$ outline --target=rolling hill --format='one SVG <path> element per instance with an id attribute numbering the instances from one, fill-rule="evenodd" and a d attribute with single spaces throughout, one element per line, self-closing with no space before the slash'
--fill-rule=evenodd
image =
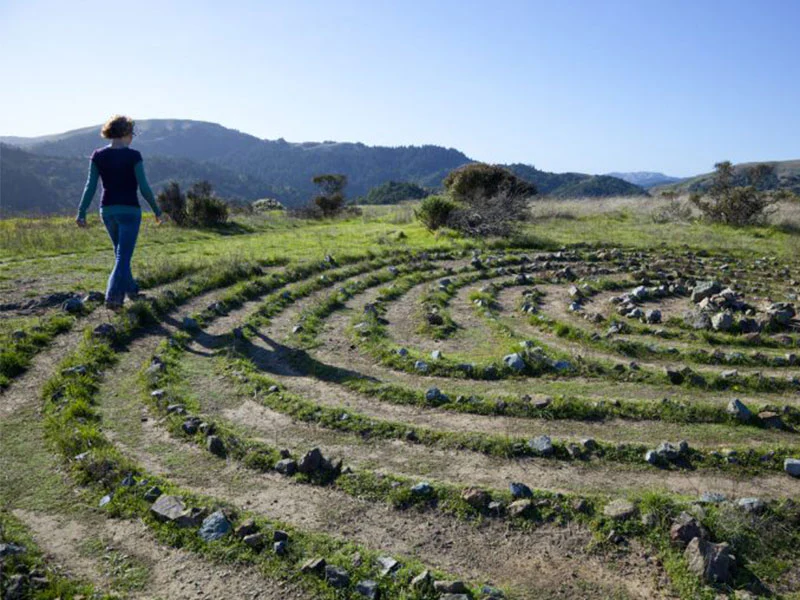
<path id="1" fill-rule="evenodd" d="M 774 168 L 774 176 L 765 182 L 764 189 L 786 189 L 800 195 L 800 160 L 789 160 L 787 161 L 767 161 L 740 163 L 734 166 L 734 176 L 739 179 L 738 184 L 744 184 L 744 171 L 748 168 L 760 164 L 768 164 Z M 705 191 L 711 185 L 714 173 L 709 172 L 668 185 L 660 185 L 654 188 L 654 192 L 672 190 L 682 193 Z"/>
<path id="2" fill-rule="evenodd" d="M 646 189 L 661 185 L 665 185 L 677 182 L 681 180 L 681 178 L 669 176 L 659 172 L 654 172 L 641 171 L 637 172 L 611 172 L 606 175 L 621 179 L 628 182 Z"/>
<path id="3" fill-rule="evenodd" d="M 288 207 L 303 205 L 317 192 L 311 178 L 320 173 L 346 173 L 349 181 L 346 193 L 349 198 L 363 197 L 373 188 L 391 181 L 412 183 L 427 188 L 438 188 L 446 174 L 453 169 L 473 161 L 459 150 L 432 145 L 395 147 L 374 147 L 359 143 L 325 141 L 321 142 L 290 143 L 282 139 L 266 140 L 213 123 L 175 119 L 138 120 L 134 147 L 143 152 L 151 185 L 155 190 L 171 179 L 184 185 L 202 178 L 210 180 L 219 194 L 226 198 L 246 200 L 272 196 Z M 99 125 L 61 133 L 31 138 L 1 137 L 3 160 L 2 192 L 4 217 L 14 214 L 41 214 L 70 212 L 76 204 L 85 180 L 86 160 L 93 150 L 106 142 L 99 137 Z M 559 174 L 540 171 L 529 165 L 508 165 L 517 175 L 534 183 L 542 194 L 558 197 L 628 195 L 644 195 L 642 188 L 613 177 L 570 173 Z"/>

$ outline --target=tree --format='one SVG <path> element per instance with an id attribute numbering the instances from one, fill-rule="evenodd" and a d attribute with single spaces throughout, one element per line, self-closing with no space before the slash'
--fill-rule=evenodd
<path id="1" fill-rule="evenodd" d="M 181 191 L 178 182 L 171 181 L 159 192 L 156 199 L 159 206 L 163 212 L 167 214 L 172 222 L 179 226 L 184 226 L 188 224 L 188 216 L 185 196 Z"/>
<path id="2" fill-rule="evenodd" d="M 730 160 L 715 164 L 715 171 L 711 187 L 704 193 L 693 193 L 690 197 L 690 201 L 699 208 L 707 219 L 713 222 L 736 226 L 742 226 L 763 223 L 769 215 L 774 212 L 774 204 L 791 196 L 784 190 L 764 190 L 764 183 L 774 175 L 774 168 L 767 164 L 761 164 L 742 170 L 742 176 L 736 173 Z M 746 185 L 736 185 L 737 179 Z"/>
<path id="3" fill-rule="evenodd" d="M 343 191 L 347 184 L 347 176 L 342 174 L 324 174 L 313 177 L 313 183 L 319 187 L 322 193 L 318 194 L 314 199 L 316 206 L 321 210 L 324 217 L 332 216 L 336 214 L 340 211 L 344 204 L 345 199 Z"/>
<path id="4" fill-rule="evenodd" d="M 450 197 L 458 205 L 447 220 L 449 226 L 472 236 L 503 236 L 511 234 L 519 222 L 527 217 L 528 199 L 536 193 L 535 186 L 518 177 L 508 170 L 499 166 L 479 163 L 473 163 L 454 170 L 448 174 L 443 183 Z"/>
<path id="5" fill-rule="evenodd" d="M 482 163 L 471 163 L 450 172 L 443 181 L 443 185 L 453 200 L 475 206 L 483 201 L 501 194 L 513 197 L 522 197 L 526 198 L 536 194 L 536 189 L 534 185 L 518 177 L 508 169 L 499 166 Z"/>

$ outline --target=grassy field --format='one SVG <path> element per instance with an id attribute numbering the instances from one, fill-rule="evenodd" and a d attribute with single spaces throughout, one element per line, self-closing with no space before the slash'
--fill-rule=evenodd
<path id="1" fill-rule="evenodd" d="M 738 332 L 744 313 L 731 309 L 736 324 L 730 331 L 694 330 L 684 321 L 694 283 L 713 279 L 736 290 L 760 320 L 773 302 L 795 302 L 799 291 L 800 210 L 785 204 L 766 226 L 738 229 L 664 218 L 666 200 L 627 199 L 535 202 L 531 221 L 512 239 L 473 240 L 448 232 L 430 233 L 413 220 L 414 206 L 366 207 L 358 218 L 309 222 L 277 214 L 238 217 L 216 230 L 182 229 L 145 219 L 133 268 L 147 295 L 116 316 L 93 302 L 71 315 L 54 306 L 30 304 L 56 292 L 103 291 L 112 258 L 105 231 L 95 216 L 83 231 L 68 219 L 0 221 L 0 331 L 0 540 L 25 545 L 25 553 L 0 568 L 31 597 L 196 598 L 198 587 L 214 598 L 440 598 L 449 592 L 475 598 L 800 598 L 800 480 L 783 471 L 785 459 L 800 458 L 800 375 L 797 322 L 767 324 L 758 337 Z M 649 291 L 634 305 L 661 311 L 660 322 L 622 316 L 610 300 L 643 285 Z M 158 496 L 176 495 L 200 516 L 184 515 L 183 523 L 156 518 L 150 507 Z M 715 564 L 710 578 L 693 546 L 728 543 L 735 567 Z M 210 515 L 256 538 L 227 532 L 214 542 L 201 539 L 197 528 Z M 727 406 L 736 397 L 753 413 L 748 420 L 731 414 Z M 215 572 L 227 572 L 225 585 L 205 578 Z M 666 441 L 673 449 L 644 459 Z M 324 557 L 328 571 L 307 565 Z"/>

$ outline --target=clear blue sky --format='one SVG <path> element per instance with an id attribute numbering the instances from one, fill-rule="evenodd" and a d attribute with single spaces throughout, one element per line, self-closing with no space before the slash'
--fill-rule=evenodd
<path id="1" fill-rule="evenodd" d="M 710 170 L 714 162 L 800 158 L 800 0 L 660 0 L 507 1 L 435 0 L 291 1 L 226 0 L 158 1 L 0 0 L 0 135 L 40 135 L 95 124 L 117 111 L 138 118 L 174 117 L 207 120 L 269 139 L 359 141 L 373 145 L 437 144 L 460 149 L 475 159 L 491 162 L 524 162 L 552 171 L 658 170 L 681 176 Z"/>

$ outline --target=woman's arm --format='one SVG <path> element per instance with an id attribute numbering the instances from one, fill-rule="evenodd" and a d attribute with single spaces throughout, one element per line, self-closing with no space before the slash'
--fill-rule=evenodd
<path id="1" fill-rule="evenodd" d="M 156 217 L 161 217 L 162 211 L 158 206 L 152 191 L 148 183 L 145 175 L 143 161 L 138 161 L 135 166 L 135 173 L 139 189 L 151 208 Z"/>
<path id="2" fill-rule="evenodd" d="M 98 168 L 93 161 L 90 161 L 90 168 L 86 184 L 78 210 L 77 221 L 85 221 L 86 217 L 86 212 L 93 198 L 96 191 L 99 174 Z"/>

